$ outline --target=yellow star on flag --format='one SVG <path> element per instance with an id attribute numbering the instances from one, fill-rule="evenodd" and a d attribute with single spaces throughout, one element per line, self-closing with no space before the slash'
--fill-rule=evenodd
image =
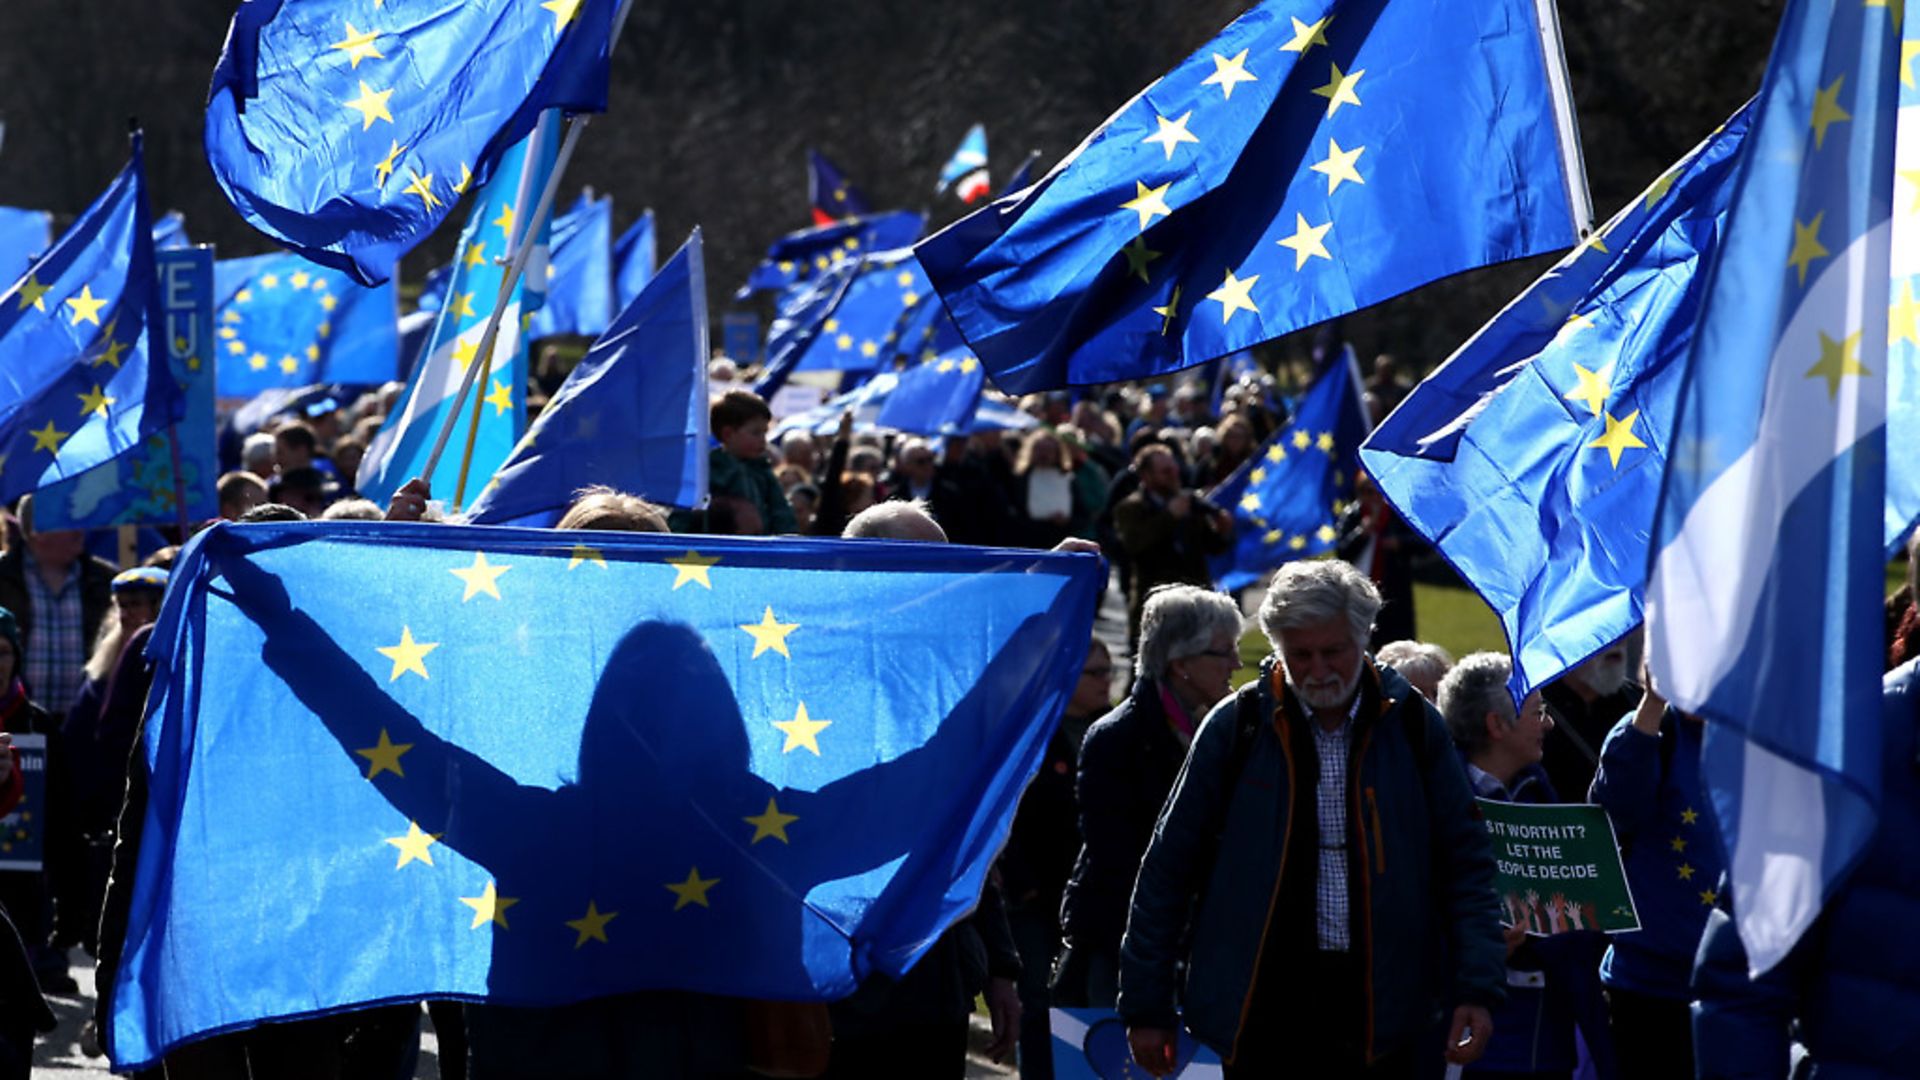
<path id="1" fill-rule="evenodd" d="M 265 370 L 269 362 L 267 357 L 262 354 L 256 353 L 248 359 L 249 368 L 256 371 Z"/>
<path id="2" fill-rule="evenodd" d="M 384 55 L 378 51 L 377 45 L 378 31 L 359 32 L 351 22 L 345 22 L 345 37 L 342 41 L 331 44 L 328 48 L 346 52 L 350 65 L 350 69 L 357 69 L 358 63 L 365 58 L 385 59 Z"/>
<path id="3" fill-rule="evenodd" d="M 1192 109 L 1176 120 L 1169 120 L 1163 116 L 1156 115 L 1158 130 L 1141 141 L 1145 144 L 1158 144 L 1164 149 L 1165 160 L 1170 161 L 1177 146 L 1183 143 L 1193 143 L 1197 145 L 1201 140 L 1187 129 L 1187 124 L 1192 115 Z"/>
<path id="4" fill-rule="evenodd" d="M 509 204 L 502 204 L 500 215 L 490 223 L 500 228 L 505 239 L 510 243 L 513 235 L 514 219 L 514 208 Z"/>
<path id="5" fill-rule="evenodd" d="M 509 928 L 505 913 L 508 908 L 518 903 L 519 899 L 498 895 L 494 881 L 488 881 L 480 896 L 471 898 L 461 896 L 459 901 L 473 909 L 474 915 L 470 929 L 477 929 L 490 922 L 504 929 Z"/>
<path id="6" fill-rule="evenodd" d="M 64 302 L 72 310 L 71 325 L 78 325 L 83 322 L 89 322 L 96 326 L 100 325 L 99 311 L 107 305 L 107 300 L 94 297 L 88 283 L 83 285 L 82 291 L 79 295 L 67 298 Z"/>
<path id="7" fill-rule="evenodd" d="M 1170 216 L 1171 210 L 1164 198 L 1171 185 L 1171 181 L 1156 188 L 1149 188 L 1143 182 L 1136 180 L 1136 197 L 1121 204 L 1122 209 L 1133 211 L 1139 215 L 1139 228 L 1143 233 L 1156 217 Z"/>
<path id="8" fill-rule="evenodd" d="M 1716 890 L 1710 889 L 1700 891 L 1699 895 L 1702 905 L 1711 907 L 1717 902 L 1718 894 Z"/>
<path id="9" fill-rule="evenodd" d="M 1901 28 L 1904 15 L 1905 0 L 1865 0 L 1865 7 L 1878 7 L 1889 8 L 1893 27 L 1898 32 Z"/>
<path id="10" fill-rule="evenodd" d="M 1278 245 L 1292 249 L 1296 256 L 1296 271 L 1300 270 L 1312 258 L 1317 257 L 1331 260 L 1331 256 L 1322 239 L 1332 227 L 1332 222 L 1317 226 L 1310 226 L 1303 215 L 1296 213 L 1296 232 L 1293 236 L 1277 240 Z"/>
<path id="11" fill-rule="evenodd" d="M 1577 363 L 1573 365 L 1577 381 L 1576 387 L 1563 395 L 1563 400 L 1584 403 L 1593 417 L 1601 416 L 1604 404 L 1611 391 L 1610 384 L 1614 363 L 1610 361 L 1597 372 L 1591 371 Z"/>
<path id="12" fill-rule="evenodd" d="M 388 682 L 393 682 L 405 673 L 412 672 L 425 679 L 429 677 L 423 661 L 425 656 L 438 647 L 438 643 L 422 643 L 414 641 L 409 626 L 403 625 L 402 640 L 394 646 L 378 647 L 377 651 L 393 662 Z"/>
<path id="13" fill-rule="evenodd" d="M 61 442 L 68 437 L 71 433 L 60 431 L 50 418 L 44 428 L 30 431 L 35 442 L 34 450 L 45 450 L 57 456 Z"/>
<path id="14" fill-rule="evenodd" d="M 415 822 L 409 821 L 408 832 L 404 837 L 386 838 L 384 842 L 398 849 L 399 853 L 395 868 L 400 869 L 412 862 L 418 861 L 432 867 L 433 861 L 430 851 L 431 846 L 445 834 L 424 833 Z"/>
<path id="15" fill-rule="evenodd" d="M 1364 185 L 1364 180 L 1354 167 L 1359 155 L 1365 151 L 1365 147 L 1357 147 L 1351 150 L 1342 150 L 1336 140 L 1330 139 L 1327 159 L 1309 166 L 1310 170 L 1321 173 L 1328 177 L 1328 194 L 1332 194 L 1342 182 L 1352 182 Z"/>
<path id="16" fill-rule="evenodd" d="M 101 353 L 96 357 L 91 366 L 110 365 L 116 369 L 121 367 L 123 354 L 130 348 L 128 344 L 110 336 Z"/>
<path id="17" fill-rule="evenodd" d="M 375 747 L 356 749 L 353 753 L 366 759 L 370 763 L 365 779 L 371 780 L 385 771 L 404 778 L 401 759 L 404 754 L 412 749 L 414 744 L 397 744 L 392 742 L 386 729 L 382 727 Z"/>
<path id="18" fill-rule="evenodd" d="M 44 302 L 44 297 L 51 287 L 38 283 L 36 275 L 30 273 L 20 287 L 21 291 L 18 310 L 23 310 L 31 306 L 44 313 L 46 309 Z"/>
<path id="19" fill-rule="evenodd" d="M 666 884 L 664 887 L 676 895 L 674 910 L 677 911 L 691 904 L 696 904 L 704 908 L 710 908 L 707 893 L 720 879 L 702 879 L 696 867 L 692 867 L 685 882 Z"/>
<path id="20" fill-rule="evenodd" d="M 406 147 L 396 141 L 390 140 L 390 149 L 386 156 L 374 166 L 377 186 L 384 187 L 395 168 L 397 157 Z M 296 287 L 304 288 L 304 282 L 297 282 Z"/>
<path id="21" fill-rule="evenodd" d="M 1818 233 L 1824 218 L 1824 211 L 1820 211 L 1809 223 L 1803 225 L 1796 219 L 1794 223 L 1794 243 L 1789 258 L 1789 265 L 1797 271 L 1799 284 L 1805 286 L 1808 269 L 1814 259 L 1828 257 L 1831 253 L 1818 241 Z"/>
<path id="22" fill-rule="evenodd" d="M 297 290 L 303 290 L 307 288 L 312 281 L 311 275 L 303 271 L 297 271 L 290 276 L 289 280 L 292 286 Z"/>
<path id="23" fill-rule="evenodd" d="M 1323 524 L 1316 532 L 1317 539 L 1324 543 L 1331 543 L 1337 538 L 1338 533 L 1331 525 Z"/>
<path id="24" fill-rule="evenodd" d="M 1818 377 L 1826 379 L 1830 400 L 1835 400 L 1843 378 L 1848 375 L 1867 376 L 1873 374 L 1856 357 L 1862 333 L 1857 331 L 1840 341 L 1833 340 L 1823 332 L 1819 332 L 1821 353 L 1819 360 L 1804 375 L 1808 378 Z"/>
<path id="25" fill-rule="evenodd" d="M 1298 449 L 1307 450 L 1312 444 L 1312 437 L 1305 429 L 1293 431 L 1292 438 L 1293 445 Z"/>
<path id="26" fill-rule="evenodd" d="M 360 97 L 344 103 L 346 107 L 359 111 L 363 119 L 363 131 L 369 130 L 376 120 L 383 120 L 389 123 L 394 121 L 386 103 L 394 91 L 390 89 L 376 92 L 362 79 L 359 83 Z"/>
<path id="27" fill-rule="evenodd" d="M 1246 310 L 1258 314 L 1259 310 L 1249 294 L 1261 275 L 1255 274 L 1241 280 L 1229 268 L 1223 285 L 1205 298 L 1222 303 L 1222 324 L 1226 325 L 1238 310 Z"/>
<path id="28" fill-rule="evenodd" d="M 1838 101 L 1845 77 L 1842 73 L 1830 85 L 1817 91 L 1811 121 L 1811 125 L 1815 135 L 1816 150 L 1821 149 L 1828 129 L 1835 123 L 1851 120 L 1851 116 L 1840 107 Z"/>
<path id="29" fill-rule="evenodd" d="M 117 399 L 104 394 L 100 385 L 96 383 L 90 392 L 84 392 L 77 395 L 81 400 L 82 415 L 93 413 L 103 416 L 108 415 L 109 406 L 115 403 Z"/>
<path id="30" fill-rule="evenodd" d="M 799 820 L 798 816 L 784 813 L 780 811 L 774 798 L 770 797 L 765 811 L 760 815 L 747 817 L 742 820 L 755 827 L 755 832 L 749 844 L 756 844 L 760 841 L 769 837 L 777 839 L 784 844 L 790 842 L 785 830 L 787 825 Z"/>
<path id="31" fill-rule="evenodd" d="M 574 544 L 570 550 L 568 569 L 571 570 L 586 562 L 592 562 L 604 569 L 608 568 L 602 551 L 597 548 L 581 544 Z"/>
<path id="32" fill-rule="evenodd" d="M 1671 851 L 1678 853 L 1684 852 L 1688 843 L 1686 839 L 1682 837 L 1675 837 L 1669 842 Z"/>
<path id="33" fill-rule="evenodd" d="M 815 720 L 811 719 L 803 702 L 798 705 L 795 718 L 789 721 L 774 721 L 773 726 L 787 735 L 782 750 L 783 755 L 799 748 L 805 747 L 817 757 L 821 754 L 817 741 L 818 734 L 833 723 L 829 720 Z"/>
<path id="34" fill-rule="evenodd" d="M 1249 50 L 1244 49 L 1231 58 L 1226 58 L 1217 53 L 1211 54 L 1216 71 L 1203 81 L 1201 85 L 1217 85 L 1221 87 L 1224 100 L 1230 100 L 1233 89 L 1239 83 L 1257 81 L 1257 76 L 1246 70 L 1244 66 Z"/>
<path id="35" fill-rule="evenodd" d="M 594 902 L 590 900 L 586 914 L 579 919 L 566 921 L 565 925 L 577 932 L 576 949 L 582 947 L 590 940 L 608 943 L 605 926 L 618 916 L 618 912 L 599 912 Z"/>
<path id="36" fill-rule="evenodd" d="M 464 337 L 455 339 L 452 351 L 452 357 L 463 373 L 476 360 L 478 347 L 477 343 Z"/>
<path id="37" fill-rule="evenodd" d="M 1915 88 L 1916 84 L 1912 72 L 1911 64 L 1916 57 L 1920 57 L 1920 41 L 1909 40 L 1902 43 L 1900 62 L 1900 82 L 1909 88 Z"/>
<path id="38" fill-rule="evenodd" d="M 452 189 L 455 194 L 462 196 L 467 193 L 472 181 L 472 175 L 469 165 L 463 162 L 461 169 L 462 175 L 460 181 L 454 185 Z"/>
<path id="39" fill-rule="evenodd" d="M 792 659 L 785 639 L 800 624 L 782 624 L 776 620 L 770 606 L 767 606 L 762 621 L 756 624 L 742 624 L 738 627 L 754 638 L 754 648 L 751 660 L 770 650 L 775 651 L 785 657 Z"/>
<path id="40" fill-rule="evenodd" d="M 1128 263 L 1128 273 L 1137 277 L 1143 282 L 1150 282 L 1147 265 L 1163 256 L 1161 252 L 1151 250 L 1147 248 L 1143 236 L 1137 236 L 1121 249 Z"/>
<path id="41" fill-rule="evenodd" d="M 1276 443 L 1268 448 L 1266 455 L 1267 460 L 1274 463 L 1278 463 L 1282 462 L 1286 459 L 1287 455 L 1284 447 Z"/>
<path id="42" fill-rule="evenodd" d="M 462 601 L 464 603 L 483 593 L 497 599 L 502 598 L 497 586 L 497 579 L 509 570 L 510 566 L 489 564 L 484 553 L 475 552 L 474 563 L 469 567 L 450 568 L 448 572 L 461 580 L 464 585 Z"/>
<path id="43" fill-rule="evenodd" d="M 483 398 L 484 403 L 494 406 L 496 418 L 503 415 L 512 410 L 513 404 L 510 387 L 498 380 L 490 380 L 491 392 Z"/>
<path id="44" fill-rule="evenodd" d="M 675 590 L 690 582 L 696 583 L 709 590 L 713 587 L 709 574 L 710 568 L 722 561 L 720 556 L 706 556 L 689 549 L 684 555 L 666 560 L 666 564 L 676 569 L 676 576 L 671 589 Z"/>
<path id="45" fill-rule="evenodd" d="M 422 175 L 415 173 L 410 169 L 409 173 L 411 180 L 405 188 L 405 193 L 415 194 L 421 198 L 423 203 L 423 209 L 430 209 L 443 204 L 431 190 L 432 173 Z"/>
<path id="46" fill-rule="evenodd" d="M 1296 535 L 1288 540 L 1288 546 L 1293 550 L 1304 550 L 1307 546 L 1307 538 L 1303 535 Z"/>
<path id="47" fill-rule="evenodd" d="M 1263 542 L 1268 545 L 1277 545 L 1284 537 L 1284 531 L 1275 529 L 1267 532 L 1263 535 Z"/>
<path id="48" fill-rule="evenodd" d="M 1335 440 L 1330 432 L 1324 432 L 1317 437 L 1315 442 L 1316 448 L 1324 452 L 1331 454 L 1335 446 Z"/>
<path id="49" fill-rule="evenodd" d="M 1249 493 L 1238 502 L 1241 509 L 1249 511 L 1258 511 L 1261 507 L 1262 501 L 1257 494 Z"/>
<path id="50" fill-rule="evenodd" d="M 1268 475 L 1267 470 L 1263 467 L 1256 467 L 1249 472 L 1249 482 L 1256 485 L 1264 482 Z"/>
<path id="51" fill-rule="evenodd" d="M 459 293 L 447 304 L 454 314 L 462 318 L 478 318 L 473 302 L 475 294 L 471 291 Z"/>
<path id="52" fill-rule="evenodd" d="M 1313 45 L 1328 46 L 1325 31 L 1334 16 L 1328 15 L 1308 25 L 1296 17 L 1290 17 L 1295 36 L 1287 43 L 1281 46 L 1281 51 L 1304 54 Z"/>
<path id="53" fill-rule="evenodd" d="M 1151 310 L 1162 317 L 1162 327 L 1161 332 L 1164 337 L 1170 330 L 1172 322 L 1176 315 L 1181 291 L 1181 287 L 1176 285 L 1168 303 L 1163 306 L 1155 306 Z"/>
<path id="54" fill-rule="evenodd" d="M 854 341 L 852 335 L 845 333 L 841 333 L 835 340 L 836 347 L 841 350 L 848 350 L 852 348 Z"/>
<path id="55" fill-rule="evenodd" d="M 1697 822 L 1699 815 L 1697 811 L 1691 808 L 1685 808 L 1681 813 L 1681 819 L 1683 824 L 1692 825 Z"/>
<path id="56" fill-rule="evenodd" d="M 1910 282 L 1902 280 L 1899 299 L 1889 308 L 1889 346 L 1903 340 L 1920 345 L 1920 304 L 1913 296 Z"/>
<path id="57" fill-rule="evenodd" d="M 279 362 L 280 369 L 285 373 L 290 375 L 294 374 L 298 371 L 299 365 L 298 361 L 291 355 L 284 355 Z"/>
<path id="58" fill-rule="evenodd" d="M 870 340 L 861 341 L 860 350 L 863 357 L 870 358 L 877 356 L 878 348 L 878 344 Z"/>
<path id="59" fill-rule="evenodd" d="M 469 245 L 464 258 L 464 264 L 469 268 L 477 268 L 483 266 L 486 260 L 484 254 L 485 242 L 477 242 Z"/>
<path id="60" fill-rule="evenodd" d="M 1690 864 L 1682 862 L 1677 869 L 1679 879 L 1685 881 L 1690 881 L 1696 870 Z"/>
<path id="61" fill-rule="evenodd" d="M 1366 74 L 1365 69 L 1344 74 L 1336 63 L 1332 63 L 1329 83 L 1312 91 L 1314 95 L 1328 99 L 1327 115 L 1331 118 L 1342 104 L 1363 105 L 1355 93 L 1358 81 Z"/>
<path id="62" fill-rule="evenodd" d="M 1644 196 L 1644 209 L 1651 209 L 1656 203 L 1667 195 L 1678 177 L 1680 171 L 1676 169 L 1661 176 L 1649 187 Z"/>
<path id="63" fill-rule="evenodd" d="M 1633 448 L 1646 448 L 1646 444 L 1633 434 L 1632 429 L 1640 413 L 1636 410 L 1623 420 L 1618 420 L 1609 413 L 1602 413 L 1605 424 L 1605 433 L 1585 448 L 1601 448 L 1607 451 L 1612 467 L 1617 469 L 1621 456 L 1625 450 Z"/>
<path id="64" fill-rule="evenodd" d="M 558 31 L 563 30 L 572 20 L 575 16 L 581 0 L 547 0 L 539 6 L 555 14 L 554 30 Z"/>

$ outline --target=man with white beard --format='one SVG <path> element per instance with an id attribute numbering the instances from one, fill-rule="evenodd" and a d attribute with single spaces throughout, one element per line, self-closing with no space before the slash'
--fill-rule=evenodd
<path id="1" fill-rule="evenodd" d="M 1505 971 L 1491 843 L 1478 815 L 1464 770 L 1437 711 L 1390 668 L 1377 667 L 1363 651 L 1382 601 L 1373 583 L 1347 563 L 1329 560 L 1289 563 L 1275 576 L 1258 616 L 1273 649 L 1258 679 L 1214 708 L 1196 734 L 1136 880 L 1121 955 L 1119 1008 L 1137 1062 L 1156 1077 L 1173 1071 L 1180 1023 L 1223 1055 L 1227 1080 L 1285 1075 L 1337 1078 L 1411 1077 L 1437 1073 L 1440 1060 L 1469 1065 L 1482 1054 L 1493 1031 L 1488 1009 L 1504 997 Z"/>
<path id="2" fill-rule="evenodd" d="M 1555 728 L 1547 736 L 1542 764 L 1555 791 L 1566 801 L 1583 801 L 1594 776 L 1602 743 L 1617 723 L 1636 709 L 1642 690 L 1628 676 L 1637 668 L 1643 632 L 1637 629 L 1614 642 L 1542 690 L 1542 696 Z"/>

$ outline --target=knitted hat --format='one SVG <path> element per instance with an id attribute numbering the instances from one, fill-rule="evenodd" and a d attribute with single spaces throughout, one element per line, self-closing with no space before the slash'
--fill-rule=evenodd
<path id="1" fill-rule="evenodd" d="M 166 570 L 156 567 L 137 567 L 120 572 L 111 580 L 111 591 L 116 594 L 132 590 L 143 589 L 164 590 L 168 582 L 169 576 Z"/>

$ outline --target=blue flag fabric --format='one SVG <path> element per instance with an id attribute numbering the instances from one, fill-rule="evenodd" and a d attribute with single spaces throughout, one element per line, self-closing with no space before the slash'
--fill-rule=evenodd
<path id="1" fill-rule="evenodd" d="M 753 389 L 755 394 L 768 400 L 784 385 L 812 344 L 823 332 L 826 320 L 860 269 L 861 261 L 844 259 L 809 281 L 790 290 L 782 297 L 769 327 L 762 376 Z"/>
<path id="2" fill-rule="evenodd" d="M 1910 198 L 1895 199 L 1895 129 L 1908 121 L 1899 95 L 1903 56 L 1918 51 L 1909 20 L 1905 46 L 1889 8 L 1795 0 L 1786 7 L 1738 171 L 1718 256 L 1710 267 L 1686 377 L 1679 390 L 1665 482 L 1655 519 L 1647 596 L 1648 656 L 1658 687 L 1675 706 L 1707 718 L 1701 771 L 1728 856 L 1736 923 L 1753 972 L 1766 972 L 1786 956 L 1861 855 L 1875 828 L 1881 796 L 1884 521 L 1889 340 L 1894 238 L 1914 223 Z M 1920 166 L 1920 146 L 1908 145 L 1904 167 Z"/>
<path id="3" fill-rule="evenodd" d="M 622 310 L 629 306 L 655 274 L 657 263 L 657 248 L 654 212 L 649 208 L 615 241 L 613 253 L 616 295 L 618 305 Z"/>
<path id="4" fill-rule="evenodd" d="M 952 156 L 943 167 L 936 185 L 936 194 L 944 194 L 950 187 L 963 202 L 970 204 L 991 191 L 988 169 L 988 144 L 984 126 L 977 123 L 971 126 Z"/>
<path id="5" fill-rule="evenodd" d="M 899 374 L 896 384 L 881 404 L 874 422 L 882 428 L 928 436 L 962 434 L 971 431 L 980 405 L 985 383 L 984 369 L 970 351 L 963 346 L 935 358 L 910 366 Z"/>
<path id="6" fill-rule="evenodd" d="M 816 225 L 824 225 L 870 213 L 869 203 L 865 195 L 847 179 L 843 171 L 833 162 L 811 147 L 808 151 L 809 175 L 809 196 L 813 211 L 813 220 Z"/>
<path id="7" fill-rule="evenodd" d="M 1733 196 L 1732 178 L 1751 117 L 1744 109 L 1629 204 L 1583 247 L 1532 285 L 1415 390 L 1369 439 L 1360 452 L 1370 477 L 1409 525 L 1432 543 L 1499 616 L 1515 660 L 1510 686 L 1516 700 L 1554 680 L 1641 623 L 1654 510 L 1667 466 L 1679 384 L 1685 376 L 1706 279 Z"/>
<path id="8" fill-rule="evenodd" d="M 1020 393 L 1158 376 L 1364 307 L 1452 273 L 1571 245 L 1586 222 L 1584 187 L 1559 55 L 1544 48 L 1534 0 L 1265 0 L 1122 108 L 1039 184 L 973 214 L 919 245 L 917 252 L 962 331 L 1002 391 Z"/>
<path id="9" fill-rule="evenodd" d="M 215 269 L 219 349 L 218 386 L 222 397 L 251 397 L 266 389 L 325 383 L 374 385 L 396 378 L 399 372 L 398 308 L 395 287 L 391 282 L 371 289 L 360 285 L 344 272 L 320 266 L 294 253 L 280 253 L 217 262 Z"/>
<path id="10" fill-rule="evenodd" d="M 421 474 L 470 364 L 485 362 L 489 370 L 463 402 L 448 447 L 428 481 L 436 498 L 457 509 L 462 498 L 472 499 L 514 448 L 524 431 L 527 354 L 522 321 L 536 311 L 543 297 L 533 286 L 545 280 L 546 222 L 530 235 L 526 221 L 554 164 L 559 124 L 556 119 L 539 125 L 529 139 L 511 150 L 472 206 L 457 249 L 455 269 L 432 332 L 415 367 L 400 403 L 369 447 L 358 472 L 357 488 L 365 497 L 384 504 L 402 484 Z M 528 243 L 535 245 L 519 282 L 503 301 L 499 293 L 508 265 L 486 256 Z M 505 306 L 491 358 L 481 358 L 479 350 L 496 301 Z M 469 431 L 473 431 L 473 452 L 464 493 L 458 487 Z M 522 167 L 529 170 L 526 207 L 517 209 Z M 480 400 L 478 427 L 474 428 L 476 395 Z"/>
<path id="11" fill-rule="evenodd" d="M 918 365 L 903 372 L 883 371 L 818 406 L 782 419 L 771 431 L 776 439 L 793 430 L 803 430 L 819 435 L 832 435 L 844 413 L 852 413 L 855 433 L 894 430 L 930 435 L 967 434 L 984 431 L 1024 431 L 1040 427 L 1039 419 L 1011 405 L 980 393 L 973 399 L 971 415 L 964 421 L 944 422 L 945 418 L 933 413 L 936 408 L 960 408 L 966 391 L 983 368 L 965 371 L 967 359 L 974 359 L 961 345 L 945 357 L 955 362 L 952 372 L 940 373 L 936 361 L 934 375 L 945 381 L 946 394 L 930 393 L 930 383 L 921 383 L 916 393 L 926 395 L 903 414 L 897 410 L 892 419 L 905 422 L 896 428 L 881 419 L 904 382 L 924 365 Z"/>
<path id="12" fill-rule="evenodd" d="M 152 237 L 156 252 L 181 249 L 191 246 L 191 241 L 186 232 L 184 215 L 180 211 L 174 210 L 165 214 L 153 224 Z"/>
<path id="13" fill-rule="evenodd" d="M 736 299 L 744 299 L 759 291 L 785 292 L 807 282 L 846 259 L 856 259 L 867 252 L 900 249 L 920 239 L 927 219 L 921 214 L 904 211 L 893 211 L 813 227 L 788 234 L 773 243 L 763 261 L 750 272 L 747 282 L 736 294 Z"/>
<path id="14" fill-rule="evenodd" d="M 694 509 L 706 503 L 708 455 L 707 316 L 701 234 L 697 231 L 578 364 L 471 507 L 470 522 L 549 527 L 559 520 L 578 489 L 602 484 L 667 505 Z"/>
<path id="15" fill-rule="evenodd" d="M 140 136 L 134 135 L 130 163 L 49 250 L 0 299 L 0 370 L 6 373 L 0 391 L 0 503 L 79 474 L 137 447 L 146 437 L 180 418 L 186 405 L 180 387 L 168 374 L 163 355 L 151 352 L 149 330 L 162 325 Z"/>
<path id="16" fill-rule="evenodd" d="M 865 255 L 855 275 L 827 315 L 819 335 L 811 341 L 796 362 L 795 370 L 872 371 L 888 363 L 902 346 L 901 333 L 916 311 L 939 305 L 923 270 L 907 248 Z"/>
<path id="17" fill-rule="evenodd" d="M 1033 171 L 1041 155 L 1038 149 L 1030 152 L 1009 178 L 999 194 L 1003 196 L 1022 191 L 1033 182 Z"/>
<path id="18" fill-rule="evenodd" d="M 1251 458 L 1210 493 L 1209 500 L 1230 512 L 1234 522 L 1233 548 L 1209 562 L 1217 587 L 1232 592 L 1257 582 L 1269 571 L 1287 561 L 1317 556 L 1333 549 L 1339 537 L 1338 522 L 1344 506 L 1354 498 L 1359 446 L 1368 429 L 1358 366 L 1350 347 L 1318 376 L 1298 403 L 1290 419 Z"/>
<path id="19" fill-rule="evenodd" d="M 585 191 L 572 208 L 552 221 L 548 258 L 548 282 L 544 304 L 535 314 L 528 336 L 533 339 L 562 334 L 596 337 L 605 333 L 613 318 L 612 197 L 595 200 Z"/>
<path id="20" fill-rule="evenodd" d="M 155 258 L 163 323 L 157 328 L 157 340 L 167 342 L 166 369 L 181 391 L 185 404 L 179 421 L 154 432 L 133 449 L 69 479 L 40 489 L 35 495 L 34 515 L 37 529 L 107 529 L 130 525 L 178 525 L 208 520 L 220 514 L 216 487 L 219 471 L 215 376 L 218 363 L 214 332 L 215 276 L 211 247 L 201 246 L 156 251 Z M 163 545 L 140 538 L 143 555 Z"/>
<path id="21" fill-rule="evenodd" d="M 443 996 L 521 1005 L 552 1005 L 654 987 L 785 1001 L 837 999 L 874 972 L 899 977 L 975 902 L 1080 669 L 1104 574 L 1098 557 L 878 541 L 693 539 L 673 535 L 340 522 L 216 527 L 197 536 L 178 562 L 150 653 L 157 667 L 143 746 L 153 777 L 111 1020 L 116 1069 L 138 1068 L 195 1035 L 366 1003 Z M 934 622 L 966 633 L 928 634 Z"/>
<path id="22" fill-rule="evenodd" d="M 236 13 L 213 81 L 203 142 L 221 189 L 244 218 L 280 244 L 322 264 L 348 271 L 369 286 L 386 282 L 399 258 L 427 236 L 477 182 L 486 182 L 501 155 L 527 135 L 542 110 L 604 111 L 612 0 L 565 0 L 544 4 L 507 0 L 391 0 L 370 7 L 355 0 L 253 0 Z"/>
<path id="23" fill-rule="evenodd" d="M 44 211 L 0 206 L 0 279 L 10 284 L 26 272 L 34 260 L 49 249 L 52 243 L 52 216 Z"/>

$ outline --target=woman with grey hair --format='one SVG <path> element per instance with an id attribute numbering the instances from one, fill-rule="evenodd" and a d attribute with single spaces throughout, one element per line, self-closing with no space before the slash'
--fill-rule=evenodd
<path id="1" fill-rule="evenodd" d="M 1380 646 L 1375 652 L 1375 663 L 1393 668 L 1429 701 L 1437 701 L 1438 686 L 1454 664 L 1452 656 L 1443 648 L 1436 644 L 1403 639 Z"/>
<path id="2" fill-rule="evenodd" d="M 1110 1008 L 1118 993 L 1118 954 L 1134 880 L 1165 798 L 1173 786 L 1200 720 L 1230 692 L 1232 675 L 1242 666 L 1238 647 L 1243 621 L 1232 598 L 1192 585 L 1166 585 L 1151 591 L 1144 606 L 1133 690 L 1122 703 L 1088 730 L 1079 761 L 1077 796 L 1082 845 L 1061 905 L 1066 949 L 1055 982 L 1055 1003 Z"/>

